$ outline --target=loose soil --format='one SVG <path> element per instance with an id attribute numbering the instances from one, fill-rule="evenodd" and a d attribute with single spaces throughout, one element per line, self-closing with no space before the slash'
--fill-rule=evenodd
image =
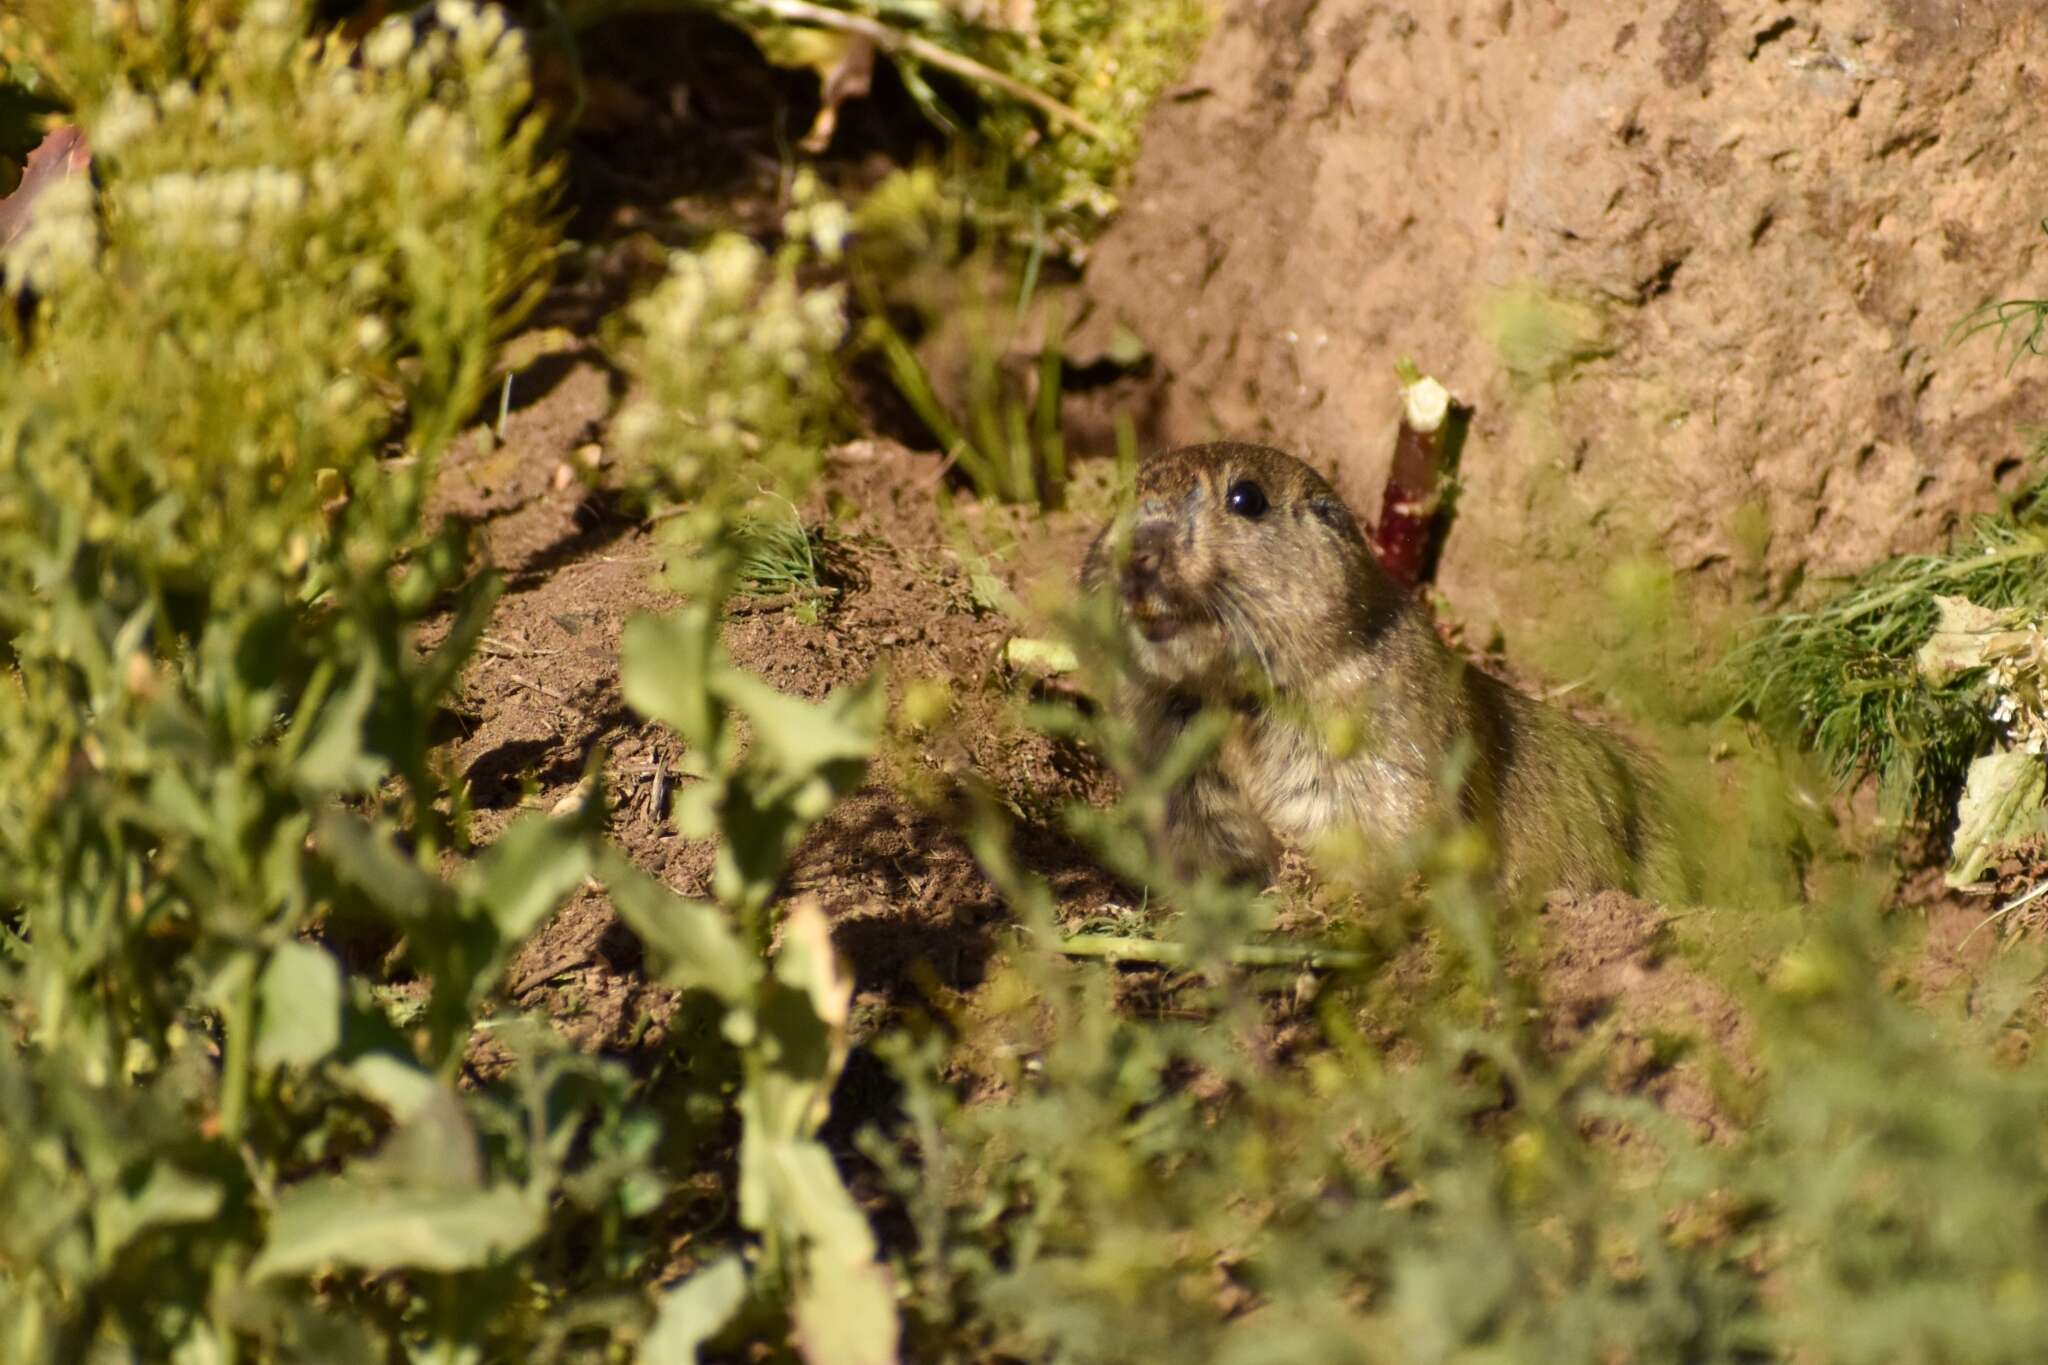
<path id="1" fill-rule="evenodd" d="M 617 673 L 620 632 L 632 616 L 677 605 L 660 581 L 662 524 L 633 512 L 607 434 L 625 387 L 599 336 L 603 319 L 660 275 L 667 247 L 691 241 L 711 222 L 763 229 L 775 222 L 783 174 L 777 139 L 808 121 L 803 85 L 763 72 L 759 102 L 718 109 L 690 105 L 694 86 L 650 55 L 646 70 L 607 77 L 606 98 L 634 109 L 616 132 L 586 131 L 571 162 L 578 248 L 526 335 L 513 341 L 504 419 L 494 401 L 444 464 L 432 511 L 472 525 L 480 555 L 506 583 L 480 648 L 459 682 L 443 761 L 465 787 L 472 839 L 485 846 L 520 812 L 555 808 L 595 766 L 608 796 L 608 835 L 641 867 L 685 895 L 706 894 L 712 849 L 677 834 L 668 817 L 684 773 L 677 739 L 624 704 Z M 785 895 L 817 898 L 857 979 L 856 1042 L 911 1010 L 957 1013 L 1012 945 L 1012 916 L 949 818 L 962 781 L 979 782 L 1010 811 L 1022 867 L 1048 881 L 1067 926 L 1132 913 L 1144 895 L 1100 869 L 1062 827 L 1063 805 L 1110 800 L 1115 783 L 1089 752 L 1033 731 L 1020 715 L 1034 685 L 1001 665 L 1005 639 L 1045 629 L 1041 605 L 1070 594 L 1074 569 L 1109 502 L 1108 442 L 1080 441 L 1072 510 L 1038 515 L 978 504 L 939 456 L 872 433 L 833 448 L 802 513 L 819 528 L 833 590 L 822 602 L 736 599 L 722 633 L 734 661 L 790 693 L 814 699 L 883 670 L 894 698 L 913 680 L 943 680 L 955 697 L 953 721 L 922 735 L 895 727 L 866 784 L 805 838 L 786 877 Z M 1737 997 L 1674 952 L 1667 909 L 1616 895 L 1553 899 L 1517 969 L 1532 982 L 1542 1045 L 1560 1052 L 1601 1044 L 1612 1085 L 1647 1097 L 1715 1142 L 1735 1134 L 1724 1096 L 1759 1076 L 1758 1041 Z M 517 956 L 502 985 L 512 1005 L 546 1014 L 577 1045 L 643 1062 L 656 1056 L 677 1018 L 677 1000 L 645 977 L 638 945 L 593 883 L 575 895 Z M 1906 901 L 1933 924 L 1918 975 L 1930 1000 L 1966 984 L 1994 935 L 1964 943 L 1963 911 L 1920 886 Z M 828 177 L 850 186 L 875 178 L 916 142 L 867 106 L 886 104 L 886 91 L 848 111 Z M 835 1107 L 834 1134 L 886 1114 L 889 1089 L 858 1051 Z M 1689 81 L 1719 32 L 1706 23 L 1664 34 L 1666 79 Z M 1157 970 L 1119 970 L 1133 1008 L 1170 996 L 1173 982 Z M 1220 160 L 1204 171 L 1205 193 L 1262 198 L 1249 170 L 1233 192 Z M 1468 587 L 1484 574 L 1514 580 L 1515 562 L 1466 558 L 1454 570 Z M 1283 1055 L 1308 1016 L 1276 1002 L 1273 1049 Z M 1431 950 L 1421 943 L 1389 966 L 1389 979 L 1428 976 Z M 685 138 L 716 153 L 681 164 L 668 150 Z M 1100 418 L 1100 392 L 1077 406 L 1084 433 Z M 1154 391 L 1149 426 L 1180 430 Z M 1365 1030 L 1399 1055 L 1398 1028 Z M 1021 621 L 994 606 L 1005 595 L 1027 605 Z M 707 95 L 744 86 L 724 78 L 701 83 Z M 497 1061 L 481 1046 L 471 1064 L 487 1075 Z M 872 403 L 870 427 L 900 429 Z M 1328 928 L 1302 909 L 1282 921 Z M 1356 478 L 1346 481 L 1355 508 L 1368 506 Z"/>
<path id="2" fill-rule="evenodd" d="M 951 492 L 944 460 L 885 439 L 865 438 L 835 447 L 803 513 L 823 530 L 832 593 L 813 622 L 794 600 L 737 598 L 722 634 L 734 661 L 793 694 L 815 699 L 883 670 L 895 697 L 914 679 L 945 680 L 955 696 L 954 721 L 927 735 L 894 733 L 868 782 L 816 828 L 797 850 L 783 892 L 817 898 L 859 983 L 855 1016 L 864 1034 L 927 1003 L 951 1012 L 970 998 L 1008 942 L 1012 918 L 949 818 L 944 793 L 964 778 L 986 783 L 1015 821 L 1020 865 L 1049 882 L 1068 928 L 1109 914 L 1128 918 L 1144 894 L 1101 870 L 1060 826 L 1063 804 L 1111 800 L 1115 783 L 1089 752 L 1032 731 L 1019 715 L 1035 684 L 1001 664 L 1005 640 L 1046 626 L 989 608 L 985 573 L 1022 604 L 1043 603 L 1067 588 L 1110 497 L 1106 461 L 1083 467 L 1070 510 L 1040 514 L 984 505 Z M 608 835 L 642 867 L 685 895 L 707 895 L 713 849 L 674 832 L 669 807 L 683 777 L 678 740 L 626 706 L 619 693 L 618 637 L 630 617 L 679 604 L 661 584 L 661 524 L 624 513 L 615 463 L 601 449 L 617 386 L 598 349 L 581 344 L 549 358 L 546 383 L 521 373 L 501 441 L 480 424 L 447 459 L 434 511 L 466 520 L 507 586 L 450 708 L 459 724 L 443 760 L 467 785 L 472 838 L 485 845 L 521 811 L 550 809 L 571 796 L 594 760 L 609 798 Z M 1717 1140 L 1731 1131 L 1712 1094 L 1714 1068 L 1755 1076 L 1747 1025 L 1731 996 L 1677 960 L 1660 930 L 1663 909 L 1624 896 L 1553 899 L 1530 971 L 1543 1009 L 1545 1045 L 1570 1051 L 1603 1029 L 1615 1085 L 1645 1094 Z M 676 1001 L 645 978 L 636 942 L 595 886 L 583 889 L 536 935 L 508 970 L 503 989 L 513 1005 L 546 1013 L 579 1045 L 621 1055 L 650 1055 L 664 1043 Z M 1332 927 L 1309 903 L 1309 874 L 1297 863 L 1282 887 L 1298 897 L 1285 922 L 1311 932 Z M 1173 992 L 1168 973 L 1126 968 L 1122 995 L 1155 1005 Z M 1285 1054 L 1306 1019 L 1277 1008 L 1273 1051 Z M 1422 980 L 1434 968 L 1425 950 L 1390 969 Z M 1398 1031 L 1379 1034 L 1398 1052 Z"/>

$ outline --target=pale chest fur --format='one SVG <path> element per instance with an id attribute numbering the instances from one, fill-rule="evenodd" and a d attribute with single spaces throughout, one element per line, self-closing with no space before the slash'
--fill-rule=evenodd
<path id="1" fill-rule="evenodd" d="M 1219 767 L 1276 836 L 1309 846 L 1333 830 L 1356 831 L 1378 841 L 1396 842 L 1411 836 L 1436 805 L 1447 745 L 1439 727 L 1417 725 L 1415 699 L 1404 681 L 1362 667 L 1338 670 L 1315 700 L 1236 718 L 1218 757 Z"/>

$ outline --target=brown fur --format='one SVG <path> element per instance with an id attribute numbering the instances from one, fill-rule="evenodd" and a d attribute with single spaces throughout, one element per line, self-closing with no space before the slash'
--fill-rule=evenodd
<path id="1" fill-rule="evenodd" d="M 1385 849 L 1463 817 L 1487 835 L 1503 889 L 1520 897 L 1558 889 L 1639 888 L 1646 865 L 1661 860 L 1668 843 L 1653 771 L 1634 750 L 1468 665 L 1443 645 L 1422 609 L 1381 570 L 1342 500 L 1316 472 L 1281 451 L 1254 445 L 1223 443 L 1182 448 L 1149 460 L 1139 471 L 1134 512 L 1099 535 L 1082 570 L 1084 588 L 1115 586 L 1118 620 L 1132 656 L 1114 708 L 1135 726 L 1148 758 L 1161 760 L 1192 716 L 1208 706 L 1233 713 L 1221 750 L 1170 796 L 1168 814 L 1170 850 L 1184 867 L 1263 877 L 1283 840 L 1306 844 L 1348 830 Z M 1225 503 L 1233 486 L 1256 484 L 1267 506 L 1256 518 L 1232 512 Z M 1466 763 L 1455 809 L 1446 809 L 1445 778 L 1461 753 Z"/>

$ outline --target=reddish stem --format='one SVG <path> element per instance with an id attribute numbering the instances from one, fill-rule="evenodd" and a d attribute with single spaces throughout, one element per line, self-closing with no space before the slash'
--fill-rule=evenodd
<path id="1" fill-rule="evenodd" d="M 1452 480 L 1470 410 L 1456 403 L 1440 383 L 1419 373 L 1405 358 L 1395 367 L 1402 383 L 1402 414 L 1378 520 L 1371 537 L 1371 545 L 1386 572 L 1404 587 L 1414 588 L 1432 578 L 1452 500 Z"/>
<path id="2" fill-rule="evenodd" d="M 1412 427 L 1404 415 L 1398 432 L 1393 460 L 1383 492 L 1381 511 L 1372 536 L 1372 546 L 1384 569 L 1404 587 L 1416 587 L 1428 574 L 1441 498 L 1439 456 L 1443 428 L 1427 434 Z"/>

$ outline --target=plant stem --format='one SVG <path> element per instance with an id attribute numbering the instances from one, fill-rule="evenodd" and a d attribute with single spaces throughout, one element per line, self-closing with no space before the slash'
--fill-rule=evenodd
<path id="1" fill-rule="evenodd" d="M 1068 106 L 1019 81 L 970 58 L 922 38 L 891 27 L 869 17 L 833 9 L 805 0 L 746 0 L 749 6 L 789 22 L 809 24 L 866 38 L 886 53 L 906 55 L 974 82 L 987 85 L 1102 143 L 1110 140 L 1105 130 Z"/>
<path id="2" fill-rule="evenodd" d="M 1044 461 L 1044 504 L 1050 509 L 1064 506 L 1067 477 L 1067 463 L 1060 417 L 1063 371 L 1062 341 L 1064 334 L 1063 319 L 1056 309 L 1049 321 L 1044 345 L 1041 349 L 1035 417 L 1036 441 Z"/>
<path id="3" fill-rule="evenodd" d="M 211 1279 L 211 1312 L 216 1348 L 215 1360 L 221 1365 L 237 1365 L 239 1341 L 226 1307 L 240 1270 L 235 1257 L 223 1254 L 215 1262 Z"/>
<path id="4" fill-rule="evenodd" d="M 256 963 L 245 954 L 236 965 L 237 978 L 230 988 L 223 1019 L 225 1038 L 222 1085 L 221 1118 L 222 1136 L 231 1143 L 240 1142 L 244 1125 L 251 1078 L 255 1017 Z"/>
<path id="5" fill-rule="evenodd" d="M 1067 957 L 1105 959 L 1112 962 L 1138 962 L 1172 966 L 1187 966 L 1195 957 L 1187 945 L 1139 937 L 1085 934 L 1065 936 L 1056 946 L 1056 951 Z M 1356 969 L 1368 964 L 1366 953 L 1303 945 L 1243 945 L 1229 950 L 1225 957 L 1232 965 L 1253 967 L 1294 966 L 1332 970 Z"/>

